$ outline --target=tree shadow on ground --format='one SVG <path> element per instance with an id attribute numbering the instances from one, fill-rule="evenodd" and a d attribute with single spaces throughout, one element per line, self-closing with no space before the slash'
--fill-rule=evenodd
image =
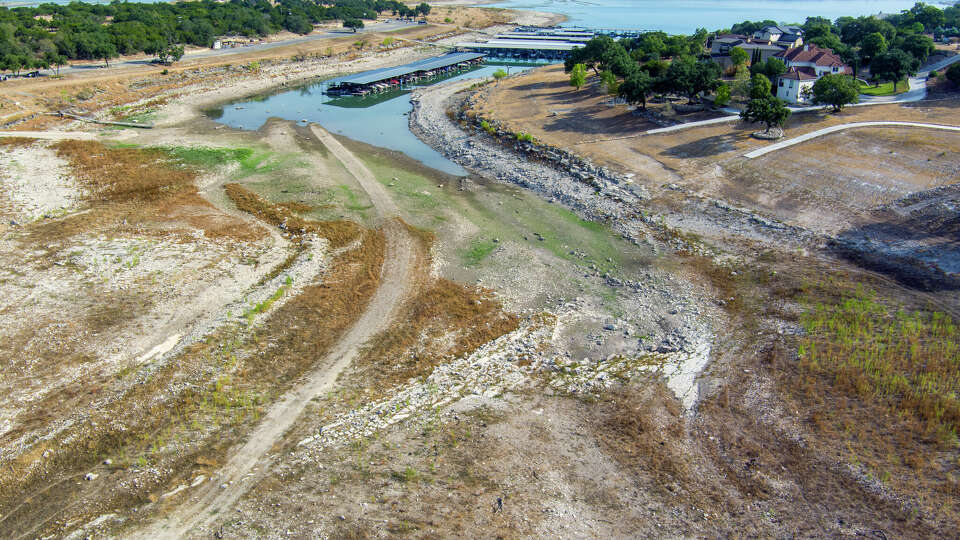
<path id="1" fill-rule="evenodd" d="M 613 117 L 596 118 L 596 114 L 607 111 L 605 107 L 598 106 L 576 111 L 573 115 L 560 115 L 543 124 L 543 130 L 548 131 L 560 131 L 575 132 L 581 135 L 591 135 L 605 137 L 619 137 L 631 135 L 638 135 L 656 126 L 646 120 L 632 115 L 631 111 L 625 111 Z"/>
<path id="2" fill-rule="evenodd" d="M 739 132 L 717 135 L 674 146 L 665 150 L 669 155 L 681 158 L 688 158 L 707 157 L 737 150 L 734 142 L 743 138 L 745 133 Z"/>

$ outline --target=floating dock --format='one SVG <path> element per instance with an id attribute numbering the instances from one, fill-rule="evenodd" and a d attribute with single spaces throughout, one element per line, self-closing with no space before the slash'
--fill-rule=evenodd
<path id="1" fill-rule="evenodd" d="M 484 54 L 472 52 L 461 52 L 448 54 L 399 66 L 374 70 L 335 79 L 328 81 L 326 93 L 330 95 L 345 96 L 345 95 L 364 96 L 373 93 L 379 93 L 401 88 L 406 85 L 452 72 L 465 70 L 484 62 Z"/>

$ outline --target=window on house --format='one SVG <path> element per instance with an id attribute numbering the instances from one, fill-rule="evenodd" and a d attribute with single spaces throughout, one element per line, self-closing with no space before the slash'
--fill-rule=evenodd
<path id="1" fill-rule="evenodd" d="M 784 83 L 782 79 L 779 82 L 779 86 L 782 87 L 784 86 Z"/>

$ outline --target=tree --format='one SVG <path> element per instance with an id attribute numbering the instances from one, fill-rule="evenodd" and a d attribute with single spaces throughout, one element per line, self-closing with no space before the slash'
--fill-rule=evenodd
<path id="1" fill-rule="evenodd" d="M 903 37 L 902 42 L 898 43 L 898 48 L 907 52 L 917 59 L 920 65 L 925 63 L 927 59 L 935 50 L 935 46 L 933 41 L 930 37 L 920 34 L 914 34 Z"/>
<path id="2" fill-rule="evenodd" d="M 508 76 L 507 72 L 501 68 L 497 69 L 492 75 L 493 77 L 497 82 L 498 85 L 500 81 Z"/>
<path id="3" fill-rule="evenodd" d="M 893 81 L 894 85 L 894 92 L 896 91 L 897 83 L 904 78 L 915 73 L 919 63 L 912 55 L 900 49 L 891 49 L 877 56 L 871 64 L 871 71 L 873 78 L 879 81 Z"/>
<path id="4" fill-rule="evenodd" d="M 586 42 L 583 47 L 578 47 L 572 50 L 565 61 L 565 71 L 569 73 L 575 65 L 582 64 L 586 67 L 592 68 L 598 76 L 601 71 L 609 68 L 608 62 L 622 55 L 628 55 L 623 47 L 609 36 L 605 35 L 600 35 Z"/>
<path id="5" fill-rule="evenodd" d="M 359 29 L 364 28 L 364 24 L 362 20 L 357 18 L 348 18 L 343 21 L 343 27 L 346 28 L 352 29 L 354 33 Z"/>
<path id="6" fill-rule="evenodd" d="M 750 95 L 751 83 L 751 78 L 750 71 L 744 66 L 739 66 L 730 85 L 731 94 L 740 97 L 747 97 Z"/>
<path id="7" fill-rule="evenodd" d="M 744 110 L 740 114 L 741 119 L 747 122 L 754 123 L 763 122 L 766 126 L 767 133 L 774 126 L 782 128 L 785 123 L 791 114 L 784 101 L 769 94 L 769 90 L 765 95 L 751 99 Z"/>
<path id="8" fill-rule="evenodd" d="M 749 54 L 743 49 L 739 47 L 735 47 L 730 50 L 729 54 L 734 66 L 739 66 L 745 64 L 749 58 Z"/>
<path id="9" fill-rule="evenodd" d="M 422 16 L 426 17 L 431 11 L 431 6 L 424 2 L 417 5 L 415 9 L 416 13 Z"/>
<path id="10" fill-rule="evenodd" d="M 764 62 L 752 65 L 750 71 L 752 75 L 758 74 L 762 74 L 770 81 L 775 81 L 781 75 L 787 72 L 786 64 L 780 59 L 771 57 Z"/>
<path id="11" fill-rule="evenodd" d="M 947 70 L 945 76 L 949 80 L 956 86 L 960 87 L 960 63 L 956 63 L 952 65 Z"/>
<path id="12" fill-rule="evenodd" d="M 575 87 L 579 91 L 586 83 L 586 65 L 581 63 L 573 66 L 570 72 L 570 85 Z"/>
<path id="13" fill-rule="evenodd" d="M 93 57 L 99 59 L 103 59 L 107 67 L 109 67 L 109 59 L 118 56 L 117 51 L 114 44 L 104 38 L 95 42 L 90 52 Z"/>
<path id="14" fill-rule="evenodd" d="M 601 84 L 608 94 L 617 96 L 619 84 L 617 77 L 613 72 L 608 70 L 600 73 Z"/>
<path id="15" fill-rule="evenodd" d="M 653 92 L 656 80 L 643 70 L 639 70 L 626 78 L 619 86 L 618 91 L 618 95 L 623 98 L 629 103 L 634 104 L 639 103 L 642 109 L 646 110 L 646 104 L 648 96 Z"/>
<path id="16" fill-rule="evenodd" d="M 864 60 L 865 64 L 869 64 L 870 60 L 878 55 L 883 53 L 887 50 L 888 46 L 886 38 L 880 32 L 875 32 L 865 36 L 861 42 L 860 55 Z"/>
<path id="17" fill-rule="evenodd" d="M 724 107 L 728 105 L 731 99 L 731 88 L 726 84 L 721 84 L 716 91 L 716 96 L 713 104 L 717 107 Z"/>
<path id="18" fill-rule="evenodd" d="M 772 96 L 772 83 L 764 74 L 756 74 L 751 78 L 750 89 L 750 96 L 751 100 L 763 99 L 763 98 Z"/>
<path id="19" fill-rule="evenodd" d="M 719 84 L 720 70 L 719 65 L 711 61 L 698 61 L 690 56 L 682 56 L 673 60 L 668 68 L 666 76 L 671 91 L 688 96 L 690 103 L 699 93 L 714 90 Z"/>
<path id="20" fill-rule="evenodd" d="M 942 26 L 946 21 L 944 12 L 934 6 L 925 4 L 922 2 L 917 2 L 909 12 L 916 21 L 924 25 L 926 31 L 930 32 L 938 26 Z"/>
<path id="21" fill-rule="evenodd" d="M 814 83 L 812 90 L 812 99 L 814 104 L 821 105 L 830 105 L 835 113 L 840 112 L 845 105 L 858 103 L 860 93 L 856 80 L 851 76 L 840 74 L 826 74 Z"/>

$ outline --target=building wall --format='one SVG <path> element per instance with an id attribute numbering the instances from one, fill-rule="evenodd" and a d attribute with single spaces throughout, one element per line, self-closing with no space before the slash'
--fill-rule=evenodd
<path id="1" fill-rule="evenodd" d="M 808 101 L 803 98 L 802 94 L 805 88 L 812 88 L 815 81 L 800 81 L 791 79 L 779 78 L 777 85 L 777 97 L 791 104 L 807 103 Z"/>

